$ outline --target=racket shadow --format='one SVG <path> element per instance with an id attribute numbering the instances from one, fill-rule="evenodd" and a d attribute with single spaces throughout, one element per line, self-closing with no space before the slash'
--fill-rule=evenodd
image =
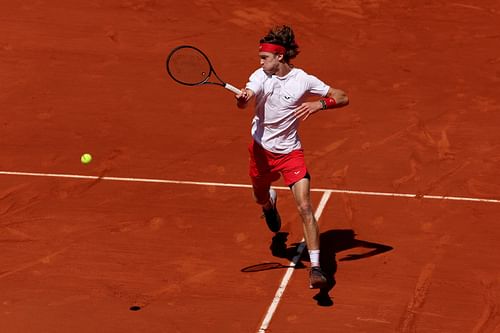
<path id="1" fill-rule="evenodd" d="M 253 265 L 242 268 L 241 271 L 246 273 L 263 271 L 275 269 L 290 268 L 298 269 L 302 269 L 306 267 L 300 260 L 294 265 L 292 264 L 298 252 L 298 247 L 301 243 L 295 243 L 288 247 L 286 243 L 288 238 L 289 233 L 285 232 L 277 232 L 273 237 L 269 248 L 273 256 L 279 258 L 287 260 L 288 264 L 286 265 L 279 262 L 266 262 Z"/>
<path id="2" fill-rule="evenodd" d="M 241 272 L 247 273 L 264 271 L 268 270 L 288 268 L 301 269 L 305 268 L 305 267 L 301 262 L 297 265 L 293 266 L 294 265 L 284 265 L 278 262 L 264 262 L 266 263 L 261 263 L 245 267 L 241 269 Z"/>

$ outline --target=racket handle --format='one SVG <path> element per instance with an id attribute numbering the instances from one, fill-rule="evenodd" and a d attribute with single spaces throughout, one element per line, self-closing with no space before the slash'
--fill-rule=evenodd
<path id="1" fill-rule="evenodd" d="M 229 90 L 236 94 L 240 94 L 241 93 L 241 89 L 239 89 L 228 83 L 225 83 L 224 87 Z"/>

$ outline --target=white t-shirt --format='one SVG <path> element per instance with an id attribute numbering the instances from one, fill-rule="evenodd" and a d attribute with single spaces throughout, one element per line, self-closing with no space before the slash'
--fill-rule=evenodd
<path id="1" fill-rule="evenodd" d="M 246 88 L 252 90 L 255 94 L 255 115 L 253 119 L 251 132 L 254 140 L 267 150 L 272 152 L 285 154 L 297 149 L 301 148 L 301 143 L 297 132 L 300 121 L 294 116 L 294 110 L 300 106 L 308 95 L 315 95 L 326 96 L 330 87 L 314 76 L 308 74 L 301 69 L 293 68 L 286 76 L 282 77 L 266 74 L 262 68 L 260 68 L 250 75 L 249 81 L 246 85 Z"/>

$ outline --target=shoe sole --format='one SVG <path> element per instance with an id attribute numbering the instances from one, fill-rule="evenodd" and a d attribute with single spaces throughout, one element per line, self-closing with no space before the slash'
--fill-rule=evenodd
<path id="1" fill-rule="evenodd" d="M 277 221 L 278 222 L 272 224 L 267 222 L 267 219 L 266 221 L 267 227 L 268 225 L 269 230 L 276 233 L 280 231 L 281 227 L 281 220 L 279 215 L 276 211 Z"/>

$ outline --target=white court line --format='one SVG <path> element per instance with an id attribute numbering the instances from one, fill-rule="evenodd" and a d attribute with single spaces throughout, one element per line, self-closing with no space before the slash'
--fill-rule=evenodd
<path id="1" fill-rule="evenodd" d="M 47 177 L 66 178 L 79 179 L 102 180 L 132 182 L 155 183 L 193 185 L 242 188 L 251 188 L 251 185 L 245 184 L 206 182 L 169 180 L 145 178 L 110 177 L 108 176 L 93 176 L 69 174 L 40 173 L 24 172 L 0 171 L 0 175 L 26 176 L 41 177 Z M 397 197 L 443 200 L 476 202 L 493 203 L 500 203 L 500 199 L 494 199 L 467 197 L 428 195 L 422 195 L 403 193 L 377 192 L 371 191 L 341 190 L 343 189 L 325 189 L 319 188 L 317 189 L 311 189 L 312 192 L 323 192 L 342 193 L 356 195 L 374 196 Z M 281 187 L 277 186 L 272 188 L 279 189 L 284 189 L 288 190 L 288 187 Z"/>
<path id="2" fill-rule="evenodd" d="M 297 250 L 297 253 L 294 257 L 290 263 L 284 276 L 276 292 L 272 302 L 268 309 L 260 327 L 258 331 L 260 333 L 264 333 L 268 328 L 272 318 L 275 312 L 283 294 L 291 278 L 295 268 L 301 257 L 306 245 L 304 238 L 303 238 Z M 315 213 L 315 217 L 317 221 L 318 221 L 329 198 L 331 194 L 331 191 L 325 191 L 323 195 Z"/>

